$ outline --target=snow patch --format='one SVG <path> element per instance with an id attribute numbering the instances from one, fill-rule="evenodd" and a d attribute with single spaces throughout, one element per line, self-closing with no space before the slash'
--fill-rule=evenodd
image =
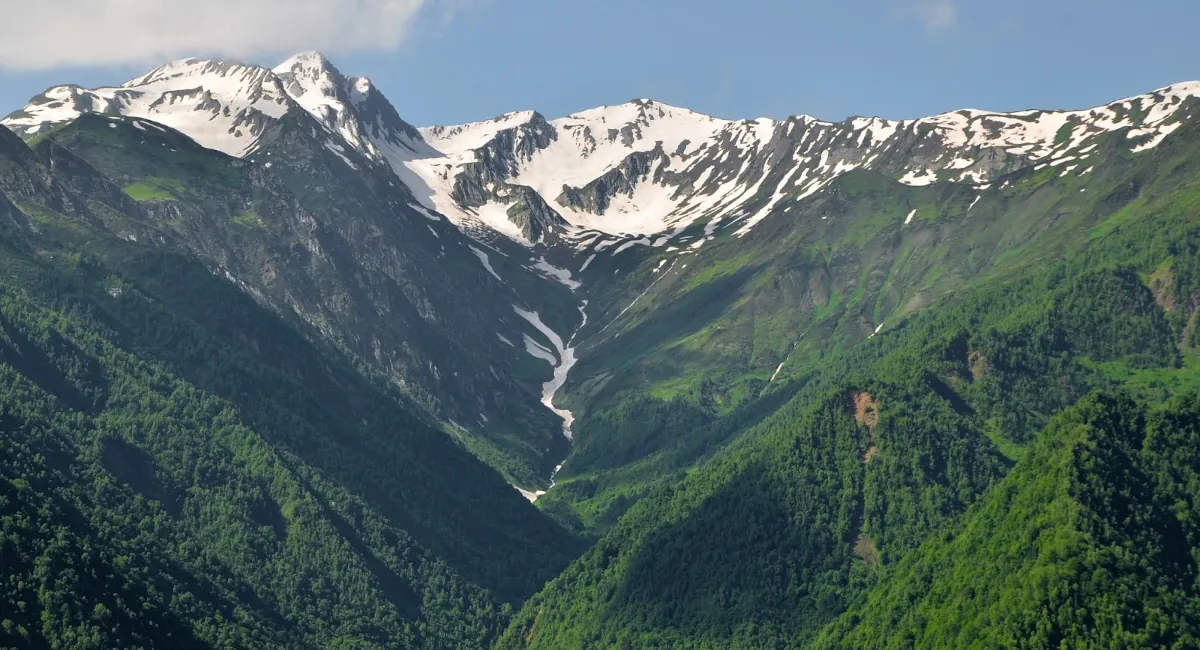
<path id="1" fill-rule="evenodd" d="M 430 213 L 425 207 L 418 204 L 408 204 L 408 206 L 419 214 L 431 220 L 436 221 L 441 221 L 441 218 Z"/>
<path id="2" fill-rule="evenodd" d="M 543 257 L 538 258 L 533 268 L 546 277 L 556 281 L 566 286 L 573 291 L 577 289 L 581 286 L 581 282 L 572 279 L 572 275 L 569 270 L 553 266 Z"/>
<path id="3" fill-rule="evenodd" d="M 474 246 L 469 246 L 470 249 L 480 261 L 487 271 L 494 277 L 502 282 L 504 281 L 496 272 L 490 263 L 490 260 L 487 254 Z"/>
<path id="4" fill-rule="evenodd" d="M 535 357 L 546 361 L 553 366 L 558 366 L 559 360 L 552 351 L 539 343 L 526 334 L 524 337 L 524 343 L 526 352 Z"/>
<path id="5" fill-rule="evenodd" d="M 527 311 L 513 304 L 514 311 L 545 336 L 558 352 L 557 360 L 544 346 L 537 346 L 551 357 L 550 362 L 554 367 L 553 378 L 543 384 L 542 401 L 545 406 L 563 419 L 563 434 L 569 440 L 574 440 L 571 428 L 574 418 L 570 410 L 556 408 L 553 404 L 553 399 L 558 390 L 565 384 L 569 372 L 576 362 L 574 348 L 564 344 L 562 338 L 542 322 L 537 312 Z M 532 340 L 526 335 L 527 352 Z"/>

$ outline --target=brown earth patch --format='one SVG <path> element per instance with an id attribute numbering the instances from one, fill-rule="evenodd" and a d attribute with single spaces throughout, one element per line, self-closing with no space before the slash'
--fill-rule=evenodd
<path id="1" fill-rule="evenodd" d="M 809 277 L 809 289 L 808 291 L 811 302 L 814 307 L 827 307 L 831 297 L 833 284 L 831 276 L 827 268 L 820 268 Z"/>
<path id="2" fill-rule="evenodd" d="M 534 621 L 525 632 L 524 637 L 526 646 L 532 645 L 538 638 L 537 630 L 539 629 L 541 620 L 542 619 L 543 609 L 539 609 Z"/>
<path id="3" fill-rule="evenodd" d="M 906 315 L 926 307 L 930 302 L 929 296 L 923 293 L 918 293 L 907 302 L 903 310 L 903 314 Z"/>
<path id="4" fill-rule="evenodd" d="M 856 540 L 853 551 L 856 556 L 867 564 L 871 568 L 876 568 L 879 564 L 880 560 L 878 551 L 873 541 L 869 537 L 864 534 L 860 534 Z"/>
<path id="5" fill-rule="evenodd" d="M 858 423 L 871 427 L 875 426 L 878 421 L 878 404 L 868 392 L 860 391 L 854 394 L 855 410 L 855 418 Z"/>
<path id="6" fill-rule="evenodd" d="M 879 455 L 879 450 L 875 445 L 871 445 L 867 450 L 864 455 L 863 460 L 864 463 L 870 463 L 871 459 Z"/>
<path id="7" fill-rule="evenodd" d="M 1168 313 L 1173 313 L 1178 309 L 1178 305 L 1175 299 L 1171 294 L 1171 290 L 1174 284 L 1175 280 L 1172 273 L 1169 268 L 1160 268 L 1153 273 L 1149 278 L 1148 287 L 1151 291 L 1157 304 Z"/>
<path id="8" fill-rule="evenodd" d="M 973 381 L 978 381 L 988 375 L 991 370 L 990 364 L 984 355 L 978 350 L 971 350 L 968 355 L 968 368 Z"/>
<path id="9" fill-rule="evenodd" d="M 1183 351 L 1187 351 L 1193 347 L 1192 340 L 1193 335 L 1196 330 L 1197 321 L 1200 314 L 1200 309 L 1194 309 L 1187 320 L 1181 335 L 1179 347 Z"/>

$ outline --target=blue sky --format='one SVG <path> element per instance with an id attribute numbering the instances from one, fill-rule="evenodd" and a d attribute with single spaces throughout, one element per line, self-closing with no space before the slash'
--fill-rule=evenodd
<path id="1" fill-rule="evenodd" d="M 282 27 L 270 34 L 217 32 L 209 48 L 202 27 L 193 29 L 198 51 L 177 52 L 150 42 L 141 50 L 139 35 L 86 39 L 65 60 L 36 58 L 19 40 L 0 55 L 0 114 L 16 109 L 50 84 L 73 83 L 89 86 L 117 83 L 148 69 L 158 53 L 223 55 L 271 65 L 297 49 L 324 49 L 344 73 L 370 76 L 408 120 L 416 124 L 453 123 L 483 119 L 506 111 L 533 108 L 550 117 L 645 96 L 727 118 L 782 117 L 800 112 L 832 120 L 860 114 L 906 119 L 964 107 L 1004 110 L 1087 107 L 1179 81 L 1200 79 L 1200 49 L 1196 40 L 1200 2 L 1190 0 L 1007 0 L 1001 3 L 972 0 L 739 0 L 355 0 L 372 10 L 323 32 L 336 19 L 316 16 L 312 25 L 288 25 L 296 10 L 281 0 L 238 0 L 234 6 L 257 5 L 270 12 L 277 3 Z M 47 34 L 37 35 L 38 26 L 0 28 L 0 38 L 59 38 L 64 16 L 46 15 Z M 302 0 L 318 11 L 343 11 L 333 0 Z M 383 15 L 404 23 L 394 31 L 373 29 Z M 141 26 L 123 19 L 124 29 L 164 32 L 163 24 Z M 78 61 L 108 60 L 100 67 L 79 67 Z M 119 52 L 110 51 L 114 41 L 135 43 Z M 56 0 L 46 5 L 67 5 L 85 0 Z M 337 36 L 358 29 L 351 41 Z M 86 0 L 117 5 L 122 0 Z"/>

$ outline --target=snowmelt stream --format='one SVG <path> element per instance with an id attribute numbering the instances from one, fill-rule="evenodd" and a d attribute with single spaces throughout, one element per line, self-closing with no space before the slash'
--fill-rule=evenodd
<path id="1" fill-rule="evenodd" d="M 538 313 L 513 306 L 515 312 L 545 336 L 554 347 L 557 354 L 557 361 L 554 365 L 553 377 L 542 385 L 542 404 L 563 419 L 563 435 L 568 441 L 573 443 L 572 425 L 574 420 L 573 413 L 568 409 L 561 409 L 554 406 L 553 398 L 566 382 L 570 371 L 577 361 L 575 354 L 575 348 L 571 345 L 577 335 L 587 323 L 587 316 L 586 312 L 587 300 L 584 300 L 579 308 L 582 320 L 569 340 L 564 343 L 561 337 L 542 322 Z M 533 492 L 516 487 L 522 494 L 532 502 L 545 493 L 544 489 Z M 550 488 L 554 487 L 556 475 L 562 466 L 561 462 L 553 471 L 550 477 Z"/>

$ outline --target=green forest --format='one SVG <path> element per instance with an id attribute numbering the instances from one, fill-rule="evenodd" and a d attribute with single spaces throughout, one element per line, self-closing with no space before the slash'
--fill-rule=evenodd
<path id="1" fill-rule="evenodd" d="M 595 451 L 600 471 L 565 483 L 543 508 L 568 522 L 604 531 L 595 545 L 524 606 L 499 641 L 499 648 L 1195 648 L 1197 544 L 1183 524 L 1191 520 L 1193 451 L 1185 440 L 1195 432 L 1200 372 L 1194 332 L 1200 289 L 1200 183 L 1190 175 L 1176 177 L 1120 224 L 1077 245 L 1078 252 L 977 280 L 865 342 L 816 357 L 760 400 L 726 411 L 694 401 L 631 399 L 587 424 L 634 432 L 640 424 L 659 436 L 635 439 L 666 472 L 655 473 L 645 459 L 622 467 L 621 448 Z M 570 519 L 559 500 L 566 498 L 601 510 L 596 519 Z M 716 450 L 695 454 L 688 445 L 701 439 L 728 441 Z"/>
<path id="2" fill-rule="evenodd" d="M 356 371 L 334 351 L 318 349 L 227 283 L 182 257 L 134 254 L 113 265 L 64 251 L 32 248 L 8 234 L 0 258 L 0 447 L 0 577 L 5 591 L 0 616 L 0 647 L 19 648 L 374 648 L 480 648 L 496 635 L 511 610 L 568 561 L 575 542 L 521 500 L 507 498 L 512 489 L 458 447 L 385 385 Z"/>
<path id="3" fill-rule="evenodd" d="M 24 141 L 0 127 L 0 650 L 396 650 L 847 650 L 1200 648 L 1200 121 L 1183 122 L 1159 148 L 1134 153 L 1121 130 L 1099 136 L 1096 170 L 1071 175 L 1047 165 L 1013 168 L 987 189 L 946 182 L 914 187 L 866 167 L 840 176 L 809 202 L 793 196 L 746 238 L 701 221 L 680 232 L 704 244 L 685 253 L 647 243 L 596 261 L 594 294 L 547 276 L 532 251 L 469 239 L 447 221 L 414 212 L 414 195 L 364 158 L 344 158 L 295 113 L 263 149 L 278 167 L 208 151 L 178 132 L 96 114 Z M 556 396 L 541 394 L 566 352 L 501 334 L 501 325 L 529 329 L 522 306 L 537 310 L 580 358 Z M 695 273 L 667 275 L 684 253 Z M 572 441 L 563 437 L 563 408 L 573 413 Z M 531 504 L 523 488 L 548 490 Z"/>

